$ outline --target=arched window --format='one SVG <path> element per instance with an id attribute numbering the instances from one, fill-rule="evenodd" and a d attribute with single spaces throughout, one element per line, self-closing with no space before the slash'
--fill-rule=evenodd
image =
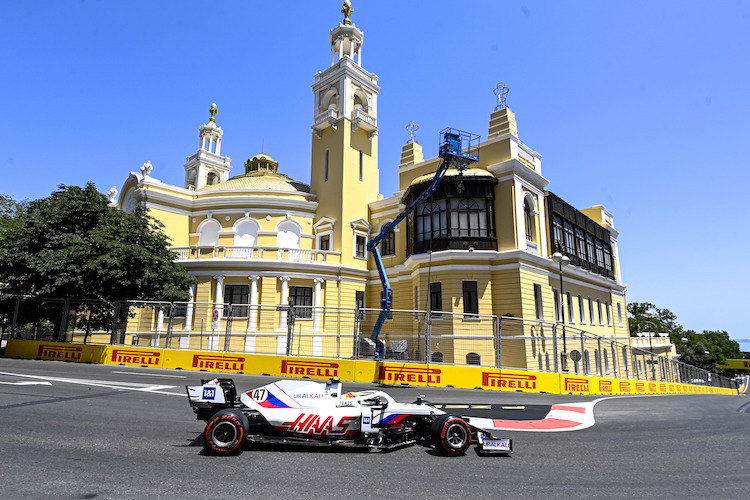
<path id="1" fill-rule="evenodd" d="M 277 226 L 277 247 L 284 248 L 296 249 L 300 248 L 300 229 L 294 222 L 288 221 L 284 221 Z"/>
<path id="2" fill-rule="evenodd" d="M 481 358 L 479 354 L 474 352 L 471 352 L 466 354 L 466 364 L 469 365 L 480 365 L 481 363 Z"/>
<path id="3" fill-rule="evenodd" d="M 525 229 L 526 237 L 527 241 L 532 241 L 533 239 L 532 211 L 530 204 L 528 199 L 524 201 L 524 213 Z"/>
<path id="4" fill-rule="evenodd" d="M 320 107 L 319 111 L 320 113 L 324 112 L 329 109 L 332 109 L 338 111 L 339 107 L 339 100 L 337 91 L 335 89 L 331 88 L 323 95 L 320 101 Z"/>
<path id="5" fill-rule="evenodd" d="M 610 371 L 609 365 L 609 361 L 607 349 L 603 349 L 604 366 L 605 374 L 605 375 L 609 375 Z"/>
<path id="6" fill-rule="evenodd" d="M 367 97 L 361 90 L 357 90 L 354 94 L 354 105 L 353 110 L 361 109 L 367 113 L 369 109 L 368 101 Z"/>
<path id="7" fill-rule="evenodd" d="M 257 222 L 247 219 L 239 222 L 234 229 L 235 233 L 234 242 L 234 246 L 251 247 L 256 246 L 258 231 L 259 228 Z"/>
<path id="8" fill-rule="evenodd" d="M 584 350 L 583 361 L 583 373 L 588 375 L 589 373 L 590 375 L 590 361 L 589 352 L 588 350 Z"/>
<path id="9" fill-rule="evenodd" d="M 451 199 L 451 237 L 487 237 L 487 219 L 484 199 L 470 199 Z"/>
<path id="10" fill-rule="evenodd" d="M 382 241 L 380 245 L 380 250 L 381 256 L 394 256 L 396 252 L 395 251 L 395 232 L 391 231 Z"/>
<path id="11" fill-rule="evenodd" d="M 218 183 L 219 181 L 219 176 L 214 172 L 209 172 L 207 176 L 207 180 L 206 184 L 209 185 L 213 185 Z"/>
<path id="12" fill-rule="evenodd" d="M 219 233 L 221 229 L 220 224 L 214 219 L 208 219 L 203 222 L 199 228 L 199 246 L 216 246 L 219 242 Z"/>
<path id="13" fill-rule="evenodd" d="M 433 362 L 442 363 L 443 361 L 443 354 L 440 352 L 433 352 L 431 356 L 431 361 Z"/>
<path id="14" fill-rule="evenodd" d="M 416 223 L 416 241 L 423 241 L 436 238 L 447 237 L 447 222 L 445 206 L 445 200 L 439 200 L 432 203 L 428 203 L 417 210 Z"/>

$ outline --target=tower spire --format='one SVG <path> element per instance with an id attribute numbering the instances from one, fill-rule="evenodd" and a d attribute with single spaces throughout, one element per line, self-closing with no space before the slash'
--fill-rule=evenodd
<path id="1" fill-rule="evenodd" d="M 344 3 L 342 11 L 341 11 L 344 15 L 345 16 L 343 22 L 344 25 L 350 25 L 352 24 L 349 16 L 350 16 L 353 11 L 353 9 L 349 0 L 345 0 Z"/>

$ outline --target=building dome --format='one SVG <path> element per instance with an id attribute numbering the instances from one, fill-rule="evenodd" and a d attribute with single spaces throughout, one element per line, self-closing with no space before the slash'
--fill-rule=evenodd
<path id="1" fill-rule="evenodd" d="M 278 171 L 278 162 L 274 161 L 272 157 L 263 153 L 261 153 L 246 161 L 245 164 L 245 173 L 248 174 L 252 172 L 264 171 L 276 174 Z"/>

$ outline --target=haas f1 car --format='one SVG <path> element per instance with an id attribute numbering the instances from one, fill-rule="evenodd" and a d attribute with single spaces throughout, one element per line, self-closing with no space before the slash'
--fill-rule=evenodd
<path id="1" fill-rule="evenodd" d="M 342 393 L 342 383 L 334 377 L 327 384 L 303 380 L 283 380 L 254 389 L 237 396 L 233 379 L 201 380 L 203 386 L 186 386 L 191 406 L 199 419 L 206 422 L 204 433 L 205 449 L 212 454 L 240 454 L 247 443 L 303 444 L 308 445 L 358 447 L 372 450 L 389 451 L 417 443 L 430 444 L 441 454 L 449 456 L 462 455 L 475 441 L 479 454 L 497 453 L 509 455 L 512 448 L 511 439 L 497 439 L 487 431 L 471 425 L 471 418 L 449 415 L 419 397 L 414 403 L 399 403 L 385 392 L 376 390 Z"/>

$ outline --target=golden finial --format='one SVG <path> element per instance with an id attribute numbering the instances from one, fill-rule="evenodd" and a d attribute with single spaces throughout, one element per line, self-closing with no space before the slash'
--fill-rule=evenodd
<path id="1" fill-rule="evenodd" d="M 351 25 L 351 21 L 349 17 L 353 11 L 350 0 L 345 0 L 344 3 L 343 8 L 341 12 L 345 15 L 343 22 L 344 25 Z"/>
<path id="2" fill-rule="evenodd" d="M 215 103 L 212 103 L 212 104 L 209 111 L 210 111 L 211 116 L 210 121 L 211 123 L 215 123 L 215 116 L 217 113 L 217 107 Z"/>

